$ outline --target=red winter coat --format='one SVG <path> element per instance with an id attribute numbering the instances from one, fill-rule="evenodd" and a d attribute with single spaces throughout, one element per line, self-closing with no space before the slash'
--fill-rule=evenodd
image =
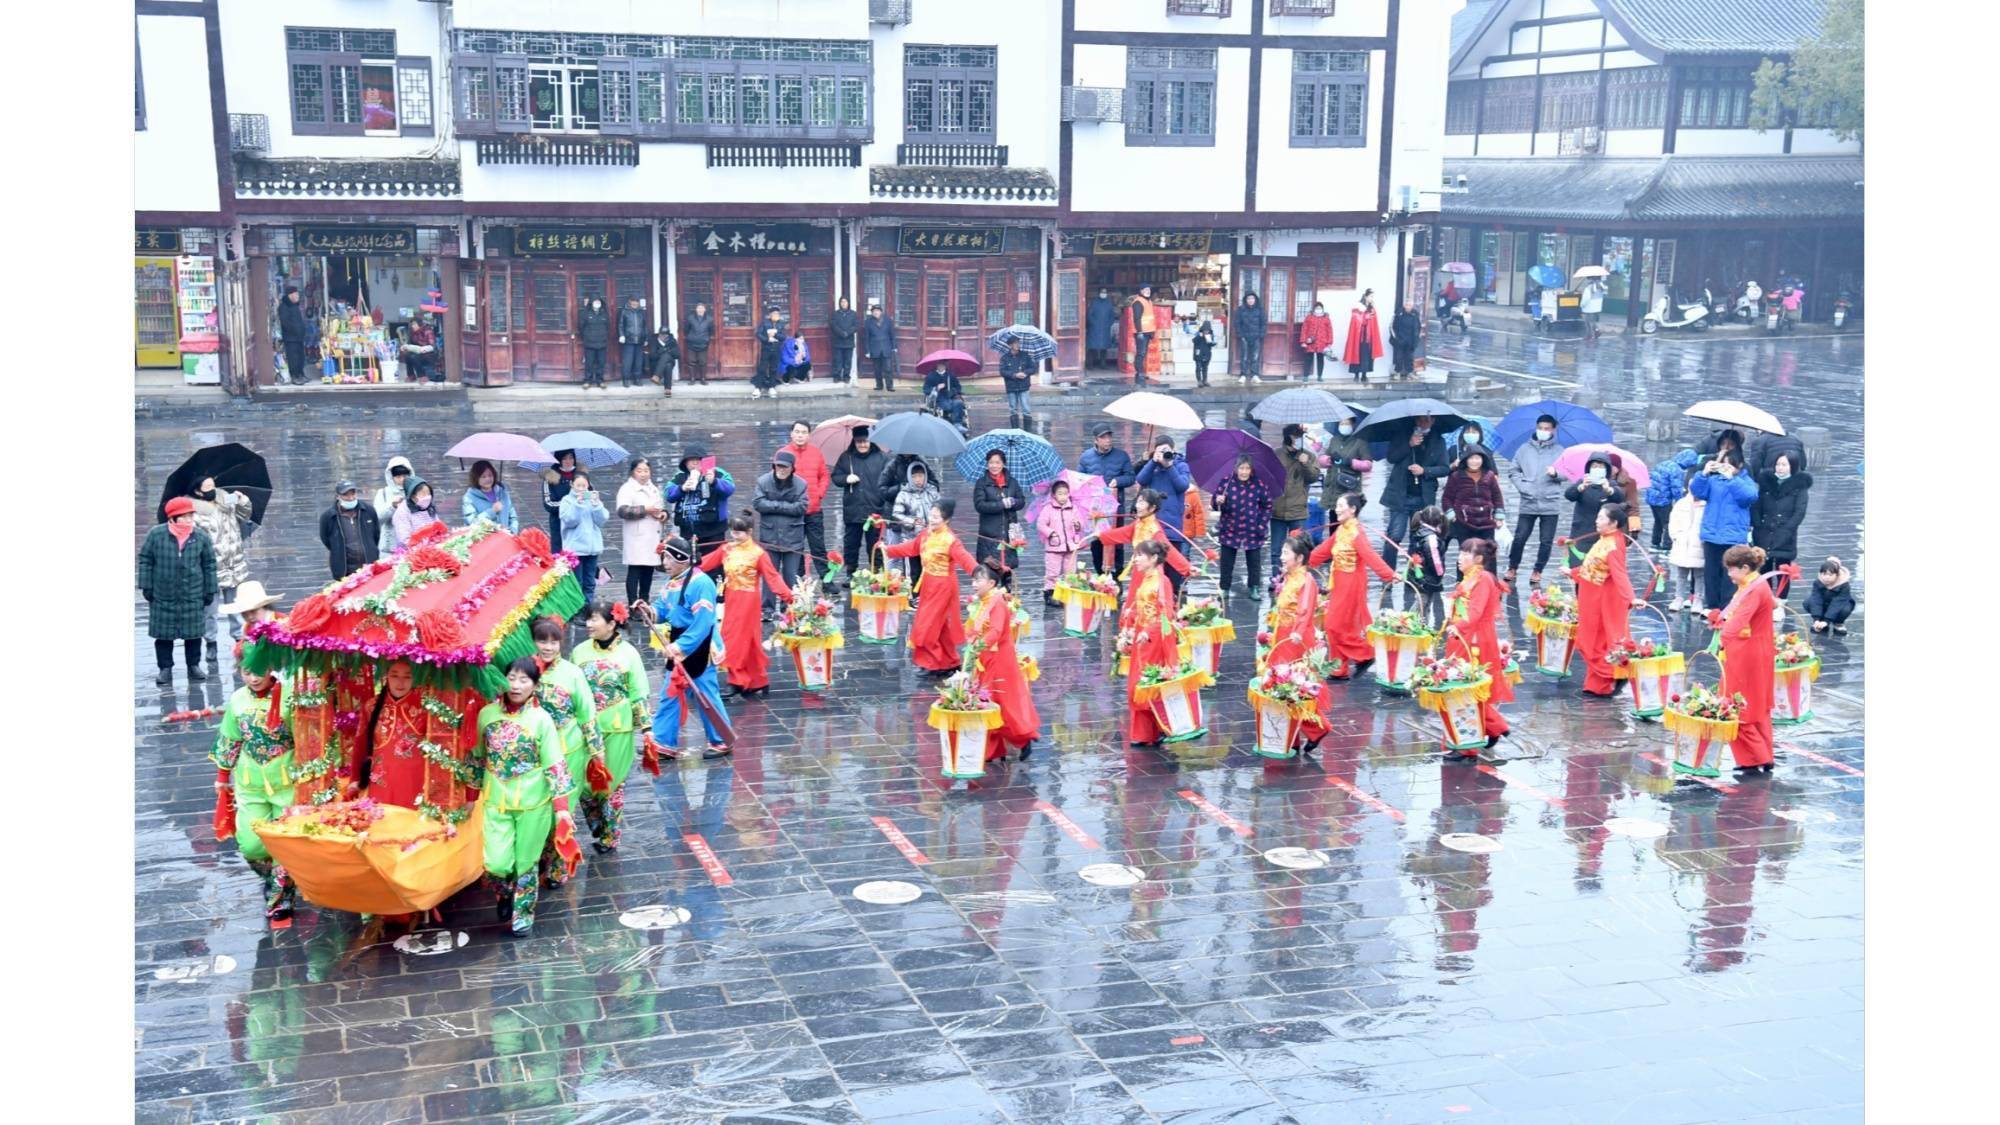
<path id="1" fill-rule="evenodd" d="M 1351 366 L 1358 363 L 1371 364 L 1383 354 L 1381 329 L 1375 310 L 1371 308 L 1357 307 L 1352 311 L 1342 362 Z M 1364 335 L 1367 351 L 1365 357 L 1361 354 Z"/>
<path id="2" fill-rule="evenodd" d="M 1333 345 L 1333 332 L 1330 317 L 1323 313 L 1315 313 L 1307 316 L 1300 329 L 1299 343 L 1306 352 L 1315 354 L 1323 353 Z"/>

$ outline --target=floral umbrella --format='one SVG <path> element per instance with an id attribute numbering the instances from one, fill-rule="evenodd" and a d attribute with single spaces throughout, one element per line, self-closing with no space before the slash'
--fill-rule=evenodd
<path id="1" fill-rule="evenodd" d="M 1049 502 L 1049 495 L 1056 480 L 1069 483 L 1071 501 L 1091 523 L 1091 530 L 1109 526 L 1115 518 L 1118 506 L 1115 492 L 1100 476 L 1066 469 L 1051 480 L 1035 484 L 1032 489 L 1036 496 L 1025 509 L 1024 518 L 1033 525 Z"/>

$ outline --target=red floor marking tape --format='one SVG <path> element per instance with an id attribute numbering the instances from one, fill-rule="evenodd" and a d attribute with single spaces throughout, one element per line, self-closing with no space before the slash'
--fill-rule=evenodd
<path id="1" fill-rule="evenodd" d="M 1353 784 L 1339 777 L 1327 776 L 1324 783 L 1340 789 L 1364 804 L 1400 823 L 1405 821 L 1405 814 L 1369 793 L 1363 791 Z"/>
<path id="2" fill-rule="evenodd" d="M 1677 780 L 1684 776 L 1701 783 L 1719 792 L 1726 794 L 1733 794 L 1737 791 L 1736 787 L 1720 782 L 1719 780 L 1695 775 L 1684 775 L 1673 770 L 1671 764 L 1649 752 L 1641 752 L 1640 757 L 1663 767 Z"/>
<path id="3" fill-rule="evenodd" d="M 1198 1044 L 1205 1042 L 1205 1035 L 1195 1035 L 1174 1037 L 1170 1039 L 1170 1045 L 1175 1046 L 1184 1046 Z"/>
<path id="4" fill-rule="evenodd" d="M 293 918 L 285 918 L 281 919 L 267 919 L 268 925 L 271 930 L 286 930 L 292 928 L 293 924 Z"/>
<path id="5" fill-rule="evenodd" d="M 1529 783 L 1510 776 L 1490 765 L 1482 763 L 1476 766 L 1479 771 L 1503 781 L 1511 788 L 1517 788 L 1550 804 L 1557 808 L 1566 808 L 1566 801 L 1545 792 Z"/>
<path id="6" fill-rule="evenodd" d="M 718 887 L 725 887 L 733 884 L 733 880 L 708 843 L 700 834 L 690 833 L 683 836 L 684 841 L 689 847 L 713 883 Z"/>
<path id="7" fill-rule="evenodd" d="M 1177 795 L 1187 800 L 1211 819 L 1228 828 L 1241 837 L 1247 838 L 1253 835 L 1253 830 L 1191 790 L 1180 790 Z"/>
<path id="8" fill-rule="evenodd" d="M 1797 754 L 1811 760 L 1831 767 L 1857 777 L 1865 777 L 1864 771 L 1841 762 L 1790 744 L 1779 744 L 1779 748 L 1789 754 Z"/>
<path id="9" fill-rule="evenodd" d="M 1034 808 L 1048 816 L 1062 831 L 1086 849 L 1096 850 L 1101 848 L 1101 844 L 1076 824 L 1059 809 L 1046 800 L 1036 802 Z"/>
<path id="10" fill-rule="evenodd" d="M 930 862 L 928 856 L 913 844 L 890 819 L 880 816 L 872 816 L 871 820 L 896 849 L 911 863 L 917 865 L 924 865 Z"/>

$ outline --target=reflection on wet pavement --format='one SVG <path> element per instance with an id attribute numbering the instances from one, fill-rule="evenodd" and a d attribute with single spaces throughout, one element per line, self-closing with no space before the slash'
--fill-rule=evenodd
<path id="1" fill-rule="evenodd" d="M 288 930 L 263 925 L 256 879 L 209 829 L 212 725 L 160 724 L 162 712 L 222 702 L 222 684 L 156 690 L 137 597 L 137 1096 L 140 1120 L 435 1121 L 504 1116 L 530 1121 L 1633 1121 L 1858 1120 L 1861 1086 L 1864 611 L 1850 637 L 1822 639 L 1817 720 L 1781 731 L 1774 778 L 1674 786 L 1669 735 L 1621 707 L 1532 676 L 1511 708 L 1523 757 L 1480 767 L 1440 764 L 1435 719 L 1371 685 L 1337 688 L 1337 720 L 1317 761 L 1258 760 L 1244 694 L 1255 605 L 1239 596 L 1207 737 L 1160 752 L 1129 750 L 1107 642 L 1063 638 L 1057 616 L 1040 614 L 1032 640 L 1046 737 L 1032 758 L 951 787 L 924 719 L 930 690 L 900 647 L 851 644 L 840 653 L 838 690 L 817 698 L 780 679 L 767 702 L 731 701 L 741 741 L 734 760 L 632 775 L 625 846 L 543 900 L 532 937 L 509 938 L 476 888 L 447 904 L 442 930 L 400 950 L 357 917 L 304 908 Z M 1671 447 L 1645 438 L 1646 402 L 1742 396 L 1834 438 L 1817 478 L 1799 561 L 1858 556 L 1861 339 L 1603 340 L 1596 348 L 1478 332 L 1467 353 L 1510 386 L 1476 401 L 1495 419 L 1523 392 L 1593 397 L 1625 443 L 1657 461 Z M 436 454 L 477 424 L 444 408 L 374 418 L 361 410 L 222 409 L 211 422 L 140 419 L 135 547 L 164 476 L 196 445 L 239 439 L 269 455 L 280 493 L 249 549 L 253 575 L 291 602 L 325 580 L 312 523 L 338 477 L 376 483 L 388 455 L 408 453 L 454 509 L 462 475 Z M 758 403 L 639 433 L 606 415 L 521 421 L 525 431 L 591 426 L 658 457 L 700 439 L 742 478 L 763 462 L 790 416 Z M 1049 399 L 1037 425 L 1072 456 L 1108 389 Z M 1250 400 L 1233 387 L 1196 402 L 1218 424 Z M 862 901 L 854 889 L 875 880 L 911 884 L 909 901 Z M 1093 863 L 1137 868 L 1137 882 L 1085 881 Z M 1703 648 L 1707 632 L 1675 617 L 1676 647 Z M 530 474 L 508 470 L 528 523 Z M 974 424 L 1001 424 L 994 402 L 978 400 Z M 713 851 L 715 871 L 695 859 L 694 837 Z"/>

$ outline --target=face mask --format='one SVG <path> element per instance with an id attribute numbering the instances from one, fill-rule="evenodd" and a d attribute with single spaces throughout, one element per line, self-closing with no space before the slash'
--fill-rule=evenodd
<path id="1" fill-rule="evenodd" d="M 358 499 L 343 499 L 338 502 L 343 510 L 354 510 L 358 505 Z"/>
<path id="2" fill-rule="evenodd" d="M 1343 436 L 1351 436 L 1354 431 L 1353 425 L 1344 423 L 1338 427 L 1338 432 Z"/>
<path id="3" fill-rule="evenodd" d="M 1791 473 L 1787 471 L 1779 471 L 1774 473 L 1776 479 L 1782 482 L 1788 479 L 1791 475 Z"/>
<path id="4" fill-rule="evenodd" d="M 1545 442 L 1553 440 L 1555 433 L 1554 429 L 1538 429 L 1536 432 L 1537 440 Z"/>
<path id="5" fill-rule="evenodd" d="M 200 498 L 206 500 L 213 500 L 216 495 L 216 489 L 209 489 L 196 493 Z"/>
<path id="6" fill-rule="evenodd" d="M 431 504 L 431 499 L 428 495 L 412 502 L 414 507 L 418 510 L 428 510 Z"/>
<path id="7" fill-rule="evenodd" d="M 1461 444 L 1470 445 L 1475 445 L 1482 444 L 1482 435 L 1476 432 L 1469 431 L 1461 436 Z"/>

